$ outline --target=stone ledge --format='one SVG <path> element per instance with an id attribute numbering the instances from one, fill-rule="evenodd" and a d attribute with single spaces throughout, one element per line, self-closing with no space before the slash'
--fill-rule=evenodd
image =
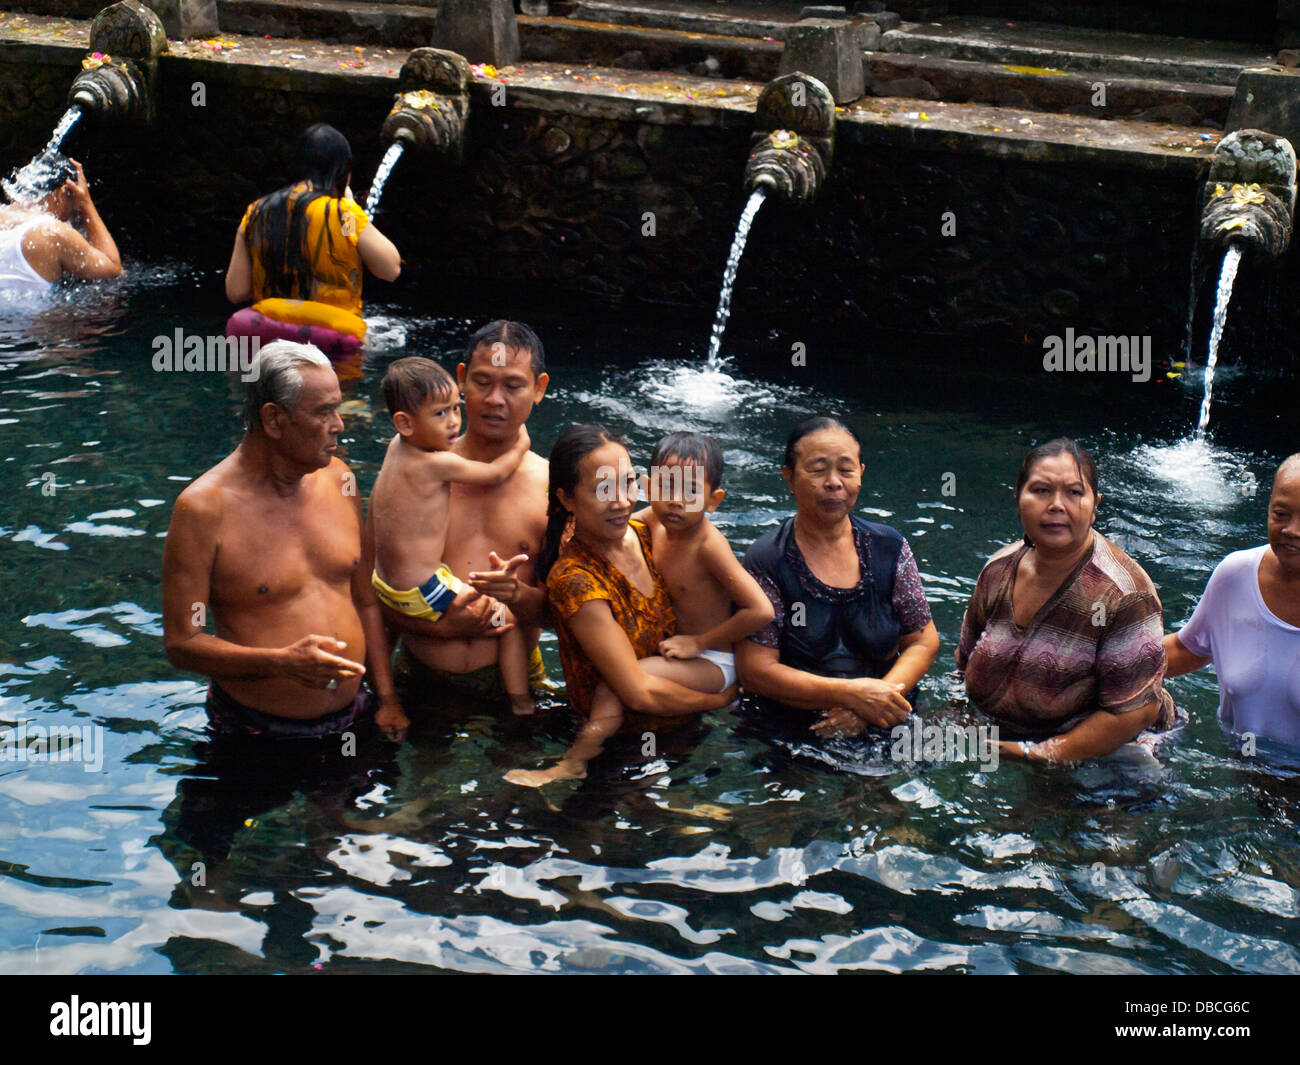
<path id="1" fill-rule="evenodd" d="M 646 68 L 664 70 L 701 64 L 710 57 L 716 59 L 721 77 L 769 80 L 776 76 L 783 45 L 779 42 L 709 33 L 648 28 L 570 19 L 521 17 L 518 21 L 525 60 L 573 63 L 589 63 L 605 66 L 629 67 L 631 63 L 618 63 L 620 59 L 630 56 L 635 63 L 638 53 Z"/>
<path id="2" fill-rule="evenodd" d="M 968 153 L 1035 163 L 1054 163 L 1152 171 L 1200 178 L 1206 170 L 1220 134 L 1177 126 L 1118 120 L 1093 119 L 985 106 L 892 98 L 865 98 L 837 111 L 837 138 L 940 152 Z"/>
<path id="3" fill-rule="evenodd" d="M 1026 70 L 999 64 L 898 53 L 875 52 L 868 55 L 868 89 L 874 96 L 911 96 L 957 103 L 973 103 L 1102 118 L 1131 118 L 1172 121 L 1185 125 L 1198 125 L 1207 120 L 1223 127 L 1234 92 L 1232 86 L 1150 79 L 1105 77 L 1105 106 L 1092 106 L 1096 77 L 1060 70 Z"/>
<path id="4" fill-rule="evenodd" d="M 1154 171 L 1197 177 L 1205 170 L 1219 135 L 1187 127 L 1058 115 L 982 105 L 868 97 L 837 110 L 838 136 L 857 142 L 1037 162 Z M 556 64 L 528 63 L 503 69 L 499 79 L 477 78 L 471 88 L 474 109 L 490 109 L 495 88 L 505 85 L 507 106 L 528 111 L 572 114 L 622 122 L 751 130 L 754 105 L 763 83 Z M 176 42 L 160 61 L 160 87 L 203 79 L 211 87 L 224 82 L 313 93 L 374 96 L 377 103 L 375 137 L 405 55 L 394 49 L 327 46 L 319 42 L 229 37 L 232 47 L 218 54 L 207 54 L 198 42 Z M 11 25 L 0 19 L 0 63 L 78 65 L 85 52 L 88 23 L 41 21 L 36 32 L 14 41 Z M 743 159 L 737 159 L 736 180 L 739 184 Z"/>
<path id="5" fill-rule="evenodd" d="M 327 40 L 412 47 L 424 45 L 431 40 L 437 12 L 431 8 L 400 3 L 373 3 L 336 0 L 218 0 L 221 34 L 232 33 Z"/>
<path id="6" fill-rule="evenodd" d="M 789 18 L 776 20 L 738 18 L 730 15 L 636 6 L 632 4 L 605 2 L 601 0 L 582 0 L 571 17 L 580 20 L 670 30 L 692 31 L 739 37 L 783 39 L 786 28 L 797 19 L 797 9 L 791 10 Z"/>
<path id="7" fill-rule="evenodd" d="M 907 24 L 883 34 L 881 47 L 883 51 L 1140 78 L 1150 78 L 1232 85 L 1243 68 L 1268 62 L 1272 54 L 1264 47 L 1240 43 L 1168 37 L 1027 22 L 1007 23 L 1003 20 L 953 15 L 934 25 Z"/>

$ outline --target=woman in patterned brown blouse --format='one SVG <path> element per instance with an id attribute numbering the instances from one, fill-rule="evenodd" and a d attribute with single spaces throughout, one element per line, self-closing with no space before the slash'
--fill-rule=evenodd
<path id="1" fill-rule="evenodd" d="M 1032 449 L 1022 465 L 1015 489 L 1024 539 L 995 553 L 981 572 L 965 615 L 957 657 L 971 701 L 998 724 L 1002 756 L 1040 762 L 1077 762 L 1109 754 L 1147 729 L 1164 730 L 1175 724 L 1174 706 L 1162 683 L 1165 669 L 1161 604 L 1151 579 L 1137 563 L 1093 528 L 1099 500 L 1096 465 L 1091 455 L 1072 440 L 1060 438 Z"/>

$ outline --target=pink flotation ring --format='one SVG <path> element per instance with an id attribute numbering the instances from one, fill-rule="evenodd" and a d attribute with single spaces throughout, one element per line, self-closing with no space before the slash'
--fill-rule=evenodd
<path id="1" fill-rule="evenodd" d="M 313 344 L 333 361 L 344 361 L 355 358 L 361 351 L 362 338 L 315 324 L 286 322 L 267 316 L 253 307 L 248 307 L 235 312 L 228 320 L 225 333 L 229 337 L 257 337 L 262 345 L 278 340 L 286 340 Z"/>

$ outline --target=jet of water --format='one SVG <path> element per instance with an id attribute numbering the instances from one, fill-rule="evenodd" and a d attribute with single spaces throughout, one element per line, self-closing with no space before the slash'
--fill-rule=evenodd
<path id="1" fill-rule="evenodd" d="M 45 150 L 56 152 L 60 151 L 63 143 L 82 116 L 82 110 L 80 105 L 72 105 L 64 113 L 54 130 Z"/>
<path id="2" fill-rule="evenodd" d="M 1217 293 L 1204 377 L 1204 391 L 1195 436 L 1195 440 L 1203 440 L 1210 420 L 1213 381 L 1217 360 L 1218 347 L 1222 336 L 1234 282 L 1242 254 L 1241 246 L 1235 240 L 1229 246 L 1224 255 L 1218 283 Z"/>
<path id="3" fill-rule="evenodd" d="M 740 217 L 725 268 L 719 301 L 712 329 L 707 359 L 708 366 L 716 370 L 721 364 L 720 354 L 721 344 L 730 312 L 732 292 L 738 268 L 753 221 L 766 196 L 766 188 L 760 185 L 751 195 Z"/>
<path id="4" fill-rule="evenodd" d="M 366 213 L 373 217 L 382 197 L 384 186 L 405 149 L 405 142 L 401 140 L 395 140 L 388 148 L 377 170 L 368 195 L 365 207 Z"/>

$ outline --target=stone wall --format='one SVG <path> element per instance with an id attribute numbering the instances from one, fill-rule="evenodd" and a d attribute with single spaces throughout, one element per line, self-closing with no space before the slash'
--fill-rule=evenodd
<path id="1" fill-rule="evenodd" d="M 805 321 L 994 339 L 1041 355 L 1043 336 L 1072 326 L 1078 334 L 1152 334 L 1157 353 L 1176 352 L 1183 333 L 1197 201 L 1195 170 L 1152 172 L 1015 160 L 859 143 L 842 135 L 829 182 L 816 204 L 801 210 L 768 204 L 758 218 L 740 273 L 734 313 L 783 331 Z M 711 308 L 743 197 L 740 181 L 749 141 L 749 115 L 720 112 L 710 124 L 670 124 L 599 117 L 519 94 L 508 107 L 491 107 L 487 84 L 474 87 L 465 165 L 459 169 L 405 157 L 391 180 L 376 224 L 394 236 L 409 265 L 401 284 L 497 286 L 506 293 L 526 290 Z M 357 156 L 353 187 L 362 195 L 382 151 L 376 134 L 391 101 L 392 81 L 228 67 L 165 56 L 157 125 L 94 133 L 72 145 L 95 184 L 97 202 L 128 257 L 172 256 L 215 271 L 224 269 L 239 216 L 249 201 L 290 180 L 288 153 L 296 134 L 313 121 L 329 121 L 347 134 Z M 60 113 L 78 52 L 0 46 L 0 167 L 24 161 L 43 143 Z M 190 86 L 201 74 L 207 85 L 207 107 L 191 106 Z"/>

